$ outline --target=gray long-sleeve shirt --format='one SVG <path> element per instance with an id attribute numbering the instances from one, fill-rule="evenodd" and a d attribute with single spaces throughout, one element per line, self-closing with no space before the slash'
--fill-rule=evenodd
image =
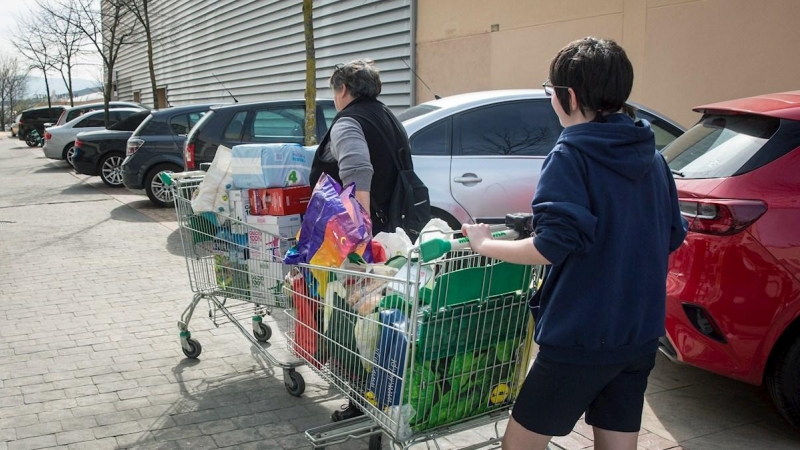
<path id="1" fill-rule="evenodd" d="M 323 150 L 322 160 L 328 162 L 337 161 L 339 168 L 339 176 L 344 186 L 354 181 L 357 191 L 370 191 L 372 178 L 374 171 L 370 159 L 369 150 L 364 133 L 359 123 L 353 118 L 345 117 L 338 120 L 331 129 L 331 137 L 329 147 Z"/>

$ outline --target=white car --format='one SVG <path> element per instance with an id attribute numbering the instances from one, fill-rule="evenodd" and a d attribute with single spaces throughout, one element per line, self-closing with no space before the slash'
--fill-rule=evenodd
<path id="1" fill-rule="evenodd" d="M 65 160 L 72 166 L 71 158 L 74 154 L 74 145 L 77 134 L 81 132 L 102 130 L 105 129 L 104 114 L 103 110 L 87 112 L 86 113 L 60 126 L 54 126 L 45 129 L 45 143 L 43 149 L 45 156 L 52 159 Z M 140 108 L 118 108 L 109 110 L 111 125 L 141 110 Z"/>
<path id="2" fill-rule="evenodd" d="M 544 90 L 497 90 L 456 95 L 416 105 L 399 114 L 409 136 L 415 172 L 429 189 L 433 216 L 443 219 L 456 229 L 460 229 L 460 224 L 476 222 L 503 223 L 507 213 L 530 212 L 530 206 L 543 162 L 563 130 Z M 630 103 L 637 108 L 637 116 L 650 122 L 656 136 L 656 146 L 659 150 L 684 132 L 681 126 L 642 106 Z"/>

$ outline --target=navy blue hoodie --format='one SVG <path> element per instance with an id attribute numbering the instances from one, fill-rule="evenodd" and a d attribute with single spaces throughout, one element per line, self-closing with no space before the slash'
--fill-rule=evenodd
<path id="1" fill-rule="evenodd" d="M 634 121 L 624 114 L 612 114 L 602 123 L 594 122 L 567 127 L 544 163 L 532 205 L 536 249 L 552 263 L 540 293 L 534 300 L 538 303 L 535 337 L 542 354 L 556 361 L 579 364 L 622 364 L 656 350 L 658 338 L 664 334 L 666 283 L 669 253 L 678 248 L 686 236 L 686 222 L 680 215 L 674 178 L 664 159 L 655 149 L 654 135 L 647 121 Z"/>

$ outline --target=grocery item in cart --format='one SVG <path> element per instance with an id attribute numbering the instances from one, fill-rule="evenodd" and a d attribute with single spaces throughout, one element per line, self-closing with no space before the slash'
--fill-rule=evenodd
<path id="1" fill-rule="evenodd" d="M 315 150 L 310 150 L 298 144 L 244 144 L 234 146 L 232 150 L 231 163 L 232 180 L 235 187 L 240 189 L 286 187 L 291 186 L 309 185 L 309 174 Z"/>
<path id="2" fill-rule="evenodd" d="M 211 165 L 203 177 L 202 181 L 193 195 L 191 201 L 191 208 L 195 213 L 208 212 L 221 213 L 227 215 L 229 210 L 229 204 L 227 194 L 228 189 L 232 188 L 231 157 L 231 153 L 230 149 L 224 146 L 219 146 Z"/>
<path id="3" fill-rule="evenodd" d="M 249 214 L 258 216 L 262 215 L 283 216 L 295 214 L 305 214 L 309 202 L 311 197 L 311 188 L 308 186 L 294 186 L 283 188 L 252 189 L 248 190 L 249 206 Z"/>

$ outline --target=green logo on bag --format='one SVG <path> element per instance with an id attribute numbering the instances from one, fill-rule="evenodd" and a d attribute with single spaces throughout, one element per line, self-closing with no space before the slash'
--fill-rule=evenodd
<path id="1" fill-rule="evenodd" d="M 288 175 L 287 180 L 288 180 L 290 184 L 296 184 L 298 181 L 298 176 L 296 171 L 294 170 L 292 170 Z"/>

